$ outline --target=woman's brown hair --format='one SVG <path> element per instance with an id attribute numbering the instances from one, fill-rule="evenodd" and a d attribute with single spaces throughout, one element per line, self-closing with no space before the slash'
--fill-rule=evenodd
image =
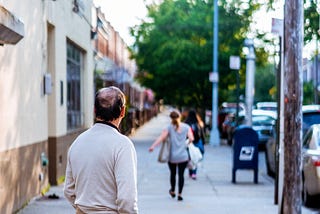
<path id="1" fill-rule="evenodd" d="M 170 114 L 171 122 L 175 127 L 175 131 L 176 130 L 179 128 L 180 122 L 179 117 L 180 119 L 180 113 L 174 110 L 174 112 L 173 110 Z"/>

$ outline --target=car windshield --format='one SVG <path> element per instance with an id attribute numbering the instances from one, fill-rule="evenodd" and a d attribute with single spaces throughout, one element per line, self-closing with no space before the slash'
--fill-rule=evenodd
<path id="1" fill-rule="evenodd" d="M 225 107 L 220 110 L 220 112 L 231 113 L 235 113 L 237 111 L 237 107 L 236 106 L 234 107 Z M 243 108 L 239 106 L 239 111 L 243 111 Z"/>
<path id="2" fill-rule="evenodd" d="M 252 124 L 256 126 L 259 125 L 273 125 L 275 120 L 271 117 L 263 115 L 256 115 L 252 117 Z"/>
<path id="3" fill-rule="evenodd" d="M 277 107 L 267 106 L 263 106 L 265 107 L 261 107 L 258 109 L 264 110 L 277 111 Z"/>
<path id="4" fill-rule="evenodd" d="M 304 113 L 303 114 L 303 121 L 302 126 L 303 136 L 305 135 L 307 131 L 310 127 L 311 125 L 315 124 L 319 124 L 320 122 L 320 112 L 306 112 Z"/>
<path id="5" fill-rule="evenodd" d="M 308 126 L 309 127 L 314 124 L 316 124 L 320 123 L 320 112 L 316 112 L 318 113 L 307 113 L 303 115 L 303 121 L 304 125 Z"/>

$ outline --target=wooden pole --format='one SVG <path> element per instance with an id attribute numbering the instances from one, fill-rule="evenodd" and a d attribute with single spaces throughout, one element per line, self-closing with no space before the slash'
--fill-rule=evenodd
<path id="1" fill-rule="evenodd" d="M 300 167 L 301 163 L 301 147 L 302 135 L 301 128 L 302 114 L 301 110 L 302 106 L 302 60 L 303 38 L 303 1 L 299 0 L 285 0 L 284 19 L 284 83 L 283 87 L 284 93 L 284 170 L 283 193 L 281 208 L 281 213 L 286 214 L 301 214 L 301 171 Z"/>

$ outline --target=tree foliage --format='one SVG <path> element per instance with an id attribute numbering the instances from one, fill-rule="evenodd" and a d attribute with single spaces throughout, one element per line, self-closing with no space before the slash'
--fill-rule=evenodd
<path id="1" fill-rule="evenodd" d="M 317 4 L 318 0 L 304 0 L 304 39 L 305 43 L 307 43 L 315 39 L 315 40 L 319 40 L 320 36 L 319 33 L 319 13 L 317 10 Z"/>
<path id="2" fill-rule="evenodd" d="M 308 104 L 312 104 L 314 100 L 314 90 L 313 81 L 308 81 L 310 82 L 304 82 L 303 85 L 303 103 L 304 105 Z"/>
<path id="3" fill-rule="evenodd" d="M 164 99 L 164 102 L 181 106 L 190 106 L 203 108 L 210 108 L 212 101 L 212 85 L 209 81 L 209 74 L 212 70 L 213 24 L 213 0 L 165 0 L 159 5 L 154 4 L 148 6 L 148 17 L 144 20 L 142 24 L 131 28 L 131 33 L 135 38 L 135 42 L 132 48 L 132 56 L 136 61 L 138 68 L 138 73 L 137 78 L 141 84 L 152 89 L 156 94 L 156 98 L 160 99 Z M 219 94 L 220 102 L 235 99 L 235 91 L 236 79 L 233 72 L 229 69 L 229 57 L 232 55 L 237 55 L 243 58 L 242 50 L 244 39 L 248 31 L 253 12 L 258 9 L 260 5 L 251 0 L 243 1 L 232 0 L 228 1 L 219 1 L 219 85 Z M 242 86 L 245 79 L 243 67 L 240 71 Z M 258 50 L 257 56 L 265 56 L 258 53 L 264 49 Z"/>
<path id="4" fill-rule="evenodd" d="M 255 77 L 256 75 L 255 82 L 255 95 L 256 99 L 255 102 L 272 101 L 276 101 L 276 69 L 274 65 L 271 64 L 265 67 L 261 67 L 256 70 Z"/>

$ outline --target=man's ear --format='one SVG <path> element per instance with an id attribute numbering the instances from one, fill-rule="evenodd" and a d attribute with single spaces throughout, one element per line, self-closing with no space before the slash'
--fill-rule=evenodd
<path id="1" fill-rule="evenodd" d="M 124 105 L 121 109 L 120 116 L 121 118 L 125 117 L 125 113 L 126 111 L 125 112 L 126 109 Z"/>

